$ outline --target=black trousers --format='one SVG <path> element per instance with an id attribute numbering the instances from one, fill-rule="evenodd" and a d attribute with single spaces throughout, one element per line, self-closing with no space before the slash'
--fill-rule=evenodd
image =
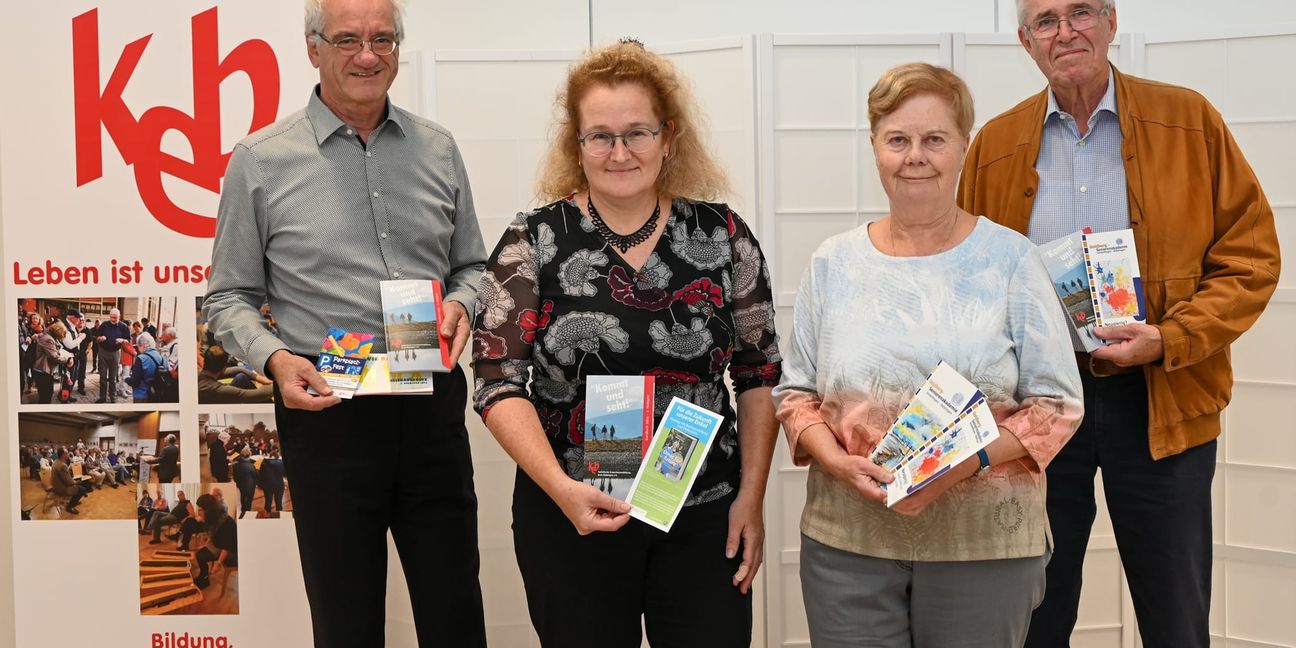
<path id="1" fill-rule="evenodd" d="M 1094 484 L 1095 470 L 1101 467 L 1104 492 L 1120 555 L 1130 590 L 1144 647 L 1205 648 L 1209 645 L 1208 620 L 1211 590 L 1212 546 L 1211 485 L 1215 470 L 1217 444 L 1213 441 L 1159 461 L 1152 461 L 1147 434 L 1148 414 L 1145 382 L 1141 373 L 1095 379 L 1082 373 L 1086 414 L 1078 431 L 1047 468 L 1047 508 L 1056 546 L 1047 568 L 1047 588 L 1043 603 L 1034 612 L 1026 645 L 1031 648 L 1067 647 L 1076 621 L 1081 588 L 1083 562 L 1096 510 Z"/>
<path id="2" fill-rule="evenodd" d="M 464 420 L 467 391 L 463 371 L 457 367 L 451 374 L 437 374 L 433 396 L 373 396 L 351 399 L 319 413 L 288 409 L 276 393 L 276 416 L 287 477 L 293 491 L 294 519 L 316 647 L 383 647 L 386 612 L 387 534 L 391 531 L 409 587 L 419 645 L 473 648 L 486 645 L 480 584 L 476 501 L 468 436 Z"/>
<path id="3" fill-rule="evenodd" d="M 669 535 L 633 519 L 616 532 L 580 535 L 554 502 L 520 469 L 516 478 L 513 505 L 515 549 L 525 588 L 530 617 L 543 646 L 550 648 L 638 648 L 641 644 L 641 617 L 651 645 L 668 648 L 734 648 L 751 646 L 752 600 L 732 585 L 732 577 L 741 562 L 741 554 L 730 560 L 724 555 L 728 526 L 728 512 L 735 496 L 683 509 Z"/>

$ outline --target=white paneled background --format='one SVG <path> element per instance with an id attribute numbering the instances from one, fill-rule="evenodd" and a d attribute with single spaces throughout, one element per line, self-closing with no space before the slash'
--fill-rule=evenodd
<path id="1" fill-rule="evenodd" d="M 773 273 L 780 327 L 789 327 L 794 294 L 808 256 L 823 239 L 886 214 L 887 202 L 879 184 L 868 140 L 867 93 L 882 71 L 899 62 L 923 60 L 951 67 L 968 81 L 977 103 L 976 127 L 1046 84 L 1012 34 L 955 32 L 888 35 L 862 33 L 851 35 L 706 36 L 698 40 L 649 43 L 685 71 L 709 119 L 711 144 L 729 172 L 735 190 L 729 201 L 758 231 Z M 1278 404 L 1296 400 L 1296 283 L 1289 271 L 1264 317 L 1233 349 L 1237 395 L 1226 415 L 1215 487 L 1215 582 L 1211 626 L 1214 645 L 1254 648 L 1296 645 L 1296 429 L 1278 416 Z M 534 180 L 551 129 L 555 93 L 578 49 L 427 49 L 407 53 L 395 98 L 449 127 L 463 149 L 488 250 L 516 213 L 535 205 Z M 1296 249 L 1296 183 L 1291 182 L 1296 141 L 1296 76 L 1283 70 L 1296 56 L 1296 26 L 1286 29 L 1188 34 L 1122 33 L 1110 58 L 1126 72 L 1189 86 L 1201 92 L 1220 109 L 1257 172 L 1276 211 L 1284 250 Z M 481 511 L 482 577 L 491 645 L 536 647 L 513 554 L 510 505 L 514 466 L 473 414 L 470 419 Z M 805 470 L 794 467 L 780 444 L 767 497 L 767 556 L 756 604 L 755 646 L 809 646 L 798 575 L 799 517 L 804 500 Z M 1091 540 L 1074 647 L 1133 648 L 1141 645 L 1099 483 L 1099 515 Z M 414 645 L 413 629 L 399 569 L 393 563 L 389 644 Z M 590 6 L 594 21 L 607 6 L 596 0 Z"/>

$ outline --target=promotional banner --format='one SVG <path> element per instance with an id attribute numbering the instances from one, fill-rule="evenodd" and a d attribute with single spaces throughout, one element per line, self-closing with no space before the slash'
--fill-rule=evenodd
<path id="1" fill-rule="evenodd" d="M 239 359 L 222 354 L 206 335 L 199 308 L 207 279 L 219 192 L 232 146 L 249 133 L 303 107 L 318 77 L 306 58 L 300 2 L 65 2 L 24 4 L 21 24 L 0 46 L 7 85 L 0 97 L 0 188 L 9 351 L 3 355 L 13 388 L 4 396 L 8 446 L 16 457 L 11 497 L 22 518 L 13 530 L 16 637 L 19 646 L 46 645 L 54 632 L 72 631 L 95 644 L 160 648 L 288 646 L 310 645 L 310 625 L 292 523 L 292 490 L 284 479 L 267 380 Z"/>

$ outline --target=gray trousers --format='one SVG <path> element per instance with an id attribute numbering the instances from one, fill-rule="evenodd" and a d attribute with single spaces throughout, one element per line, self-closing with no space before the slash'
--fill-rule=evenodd
<path id="1" fill-rule="evenodd" d="M 940 648 L 961 647 L 1007 648 L 1023 646 L 1033 609 L 1040 604 L 1045 592 L 1045 568 L 1049 555 L 1016 559 L 941 562 L 901 561 L 865 556 L 832 548 L 803 535 L 800 556 L 800 575 L 812 646 L 816 648 Z"/>
<path id="2" fill-rule="evenodd" d="M 115 401 L 121 354 L 120 350 L 114 351 L 100 351 L 98 359 L 100 379 L 99 394 L 100 400 Z"/>

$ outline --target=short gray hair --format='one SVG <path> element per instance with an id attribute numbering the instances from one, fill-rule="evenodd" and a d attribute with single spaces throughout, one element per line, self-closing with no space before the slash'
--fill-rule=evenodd
<path id="1" fill-rule="evenodd" d="M 178 335 L 175 326 L 165 326 L 162 331 L 162 335 L 174 337 L 178 337 Z"/>
<path id="2" fill-rule="evenodd" d="M 141 333 L 136 339 L 136 345 L 140 347 L 142 350 L 151 349 L 156 347 L 156 342 L 150 333 Z"/>
<path id="3" fill-rule="evenodd" d="M 119 317 L 121 316 L 121 312 L 120 309 L 116 308 L 112 308 L 109 312 L 110 315 L 115 314 Z"/>
<path id="4" fill-rule="evenodd" d="M 1024 27 L 1027 21 L 1025 2 L 1027 0 L 1016 0 L 1016 5 L 1018 17 L 1018 24 Z M 1102 7 L 1105 9 L 1110 10 L 1115 8 L 1115 0 L 1101 0 Z"/>
<path id="5" fill-rule="evenodd" d="M 305 0 L 304 4 L 305 10 L 304 23 L 306 36 L 313 37 L 322 34 L 325 28 L 324 11 L 325 0 Z M 403 17 L 405 4 L 403 0 L 388 0 L 392 8 L 394 16 L 395 34 L 398 44 L 404 40 Z"/>

